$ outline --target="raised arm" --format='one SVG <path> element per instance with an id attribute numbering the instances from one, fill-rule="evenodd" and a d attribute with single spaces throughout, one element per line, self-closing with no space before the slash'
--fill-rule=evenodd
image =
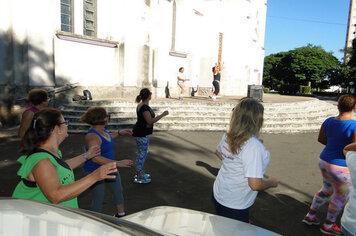
<path id="1" fill-rule="evenodd" d="M 84 162 L 93 158 L 100 155 L 100 146 L 97 145 L 91 146 L 87 152 L 72 158 L 65 160 L 65 162 L 69 165 L 72 170 L 78 167 L 84 163 Z"/>
<path id="2" fill-rule="evenodd" d="M 65 185 L 61 185 L 60 180 L 58 176 L 56 167 L 52 163 L 49 159 L 43 159 L 37 163 L 31 171 L 36 182 L 42 192 L 48 200 L 52 203 L 57 204 L 64 201 L 71 199 L 77 196 L 83 192 L 90 187 L 94 183 L 103 179 L 113 179 L 117 177 L 109 174 L 117 171 L 115 163 L 110 163 L 102 166 L 90 174 L 79 180 L 69 184 Z"/>
<path id="3" fill-rule="evenodd" d="M 157 122 L 162 118 L 168 115 L 170 113 L 167 111 L 165 111 L 161 114 L 153 118 L 152 119 L 151 115 L 149 111 L 145 111 L 144 110 L 143 115 L 145 119 L 148 124 L 153 124 Z"/>

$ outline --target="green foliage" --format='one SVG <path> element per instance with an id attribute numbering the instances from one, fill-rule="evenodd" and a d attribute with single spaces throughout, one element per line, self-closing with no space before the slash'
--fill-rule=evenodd
<path id="1" fill-rule="evenodd" d="M 311 94 L 312 89 L 311 86 L 305 86 L 301 85 L 299 90 L 300 94 L 306 95 L 307 94 Z"/>
<path id="2" fill-rule="evenodd" d="M 320 87 L 324 86 L 325 82 L 322 82 L 326 79 L 329 80 L 338 73 L 335 72 L 341 68 L 341 64 L 336 57 L 331 54 L 333 53 L 326 52 L 322 47 L 309 44 L 309 45 L 285 52 L 270 55 L 265 58 L 263 80 L 263 85 L 275 89 L 280 85 L 283 90 L 282 93 L 291 94 L 299 91 L 299 85 L 312 85 L 312 87 Z M 298 84 L 298 88 L 294 86 Z"/>
<path id="3" fill-rule="evenodd" d="M 285 95 L 295 95 L 299 90 L 299 85 L 297 84 L 281 84 L 279 88 L 279 93 Z"/>
<path id="4" fill-rule="evenodd" d="M 263 89 L 264 93 L 269 93 L 270 89 L 265 87 Z"/>

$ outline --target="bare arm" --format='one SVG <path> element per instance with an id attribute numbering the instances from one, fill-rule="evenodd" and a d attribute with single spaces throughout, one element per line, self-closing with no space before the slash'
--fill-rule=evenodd
<path id="1" fill-rule="evenodd" d="M 343 153 L 346 157 L 346 154 L 350 151 L 356 151 L 356 143 L 352 143 L 346 146 L 345 147 L 343 150 Z"/>
<path id="2" fill-rule="evenodd" d="M 162 118 L 168 115 L 170 113 L 167 111 L 165 111 L 161 114 L 153 118 L 152 119 L 151 115 L 149 111 L 145 111 L 144 110 L 143 115 L 145 119 L 148 124 L 153 124 L 157 122 Z"/>
<path id="3" fill-rule="evenodd" d="M 69 159 L 65 160 L 65 162 L 69 165 L 72 170 L 76 168 L 82 164 L 86 161 L 100 155 L 100 146 L 96 145 L 95 145 L 91 147 L 90 147 L 88 151 L 85 153 Z"/>
<path id="4" fill-rule="evenodd" d="M 122 136 L 126 134 L 132 135 L 132 130 L 126 129 L 124 130 L 120 130 L 116 132 L 110 133 L 113 138 L 116 138 L 118 136 Z"/>
<path id="5" fill-rule="evenodd" d="M 103 165 L 108 163 L 115 162 L 118 167 L 131 167 L 133 163 L 132 160 L 124 159 L 126 160 L 116 161 L 112 160 L 107 158 L 100 155 L 93 158 L 92 159 L 93 162 L 99 165 Z M 102 142 L 100 138 L 95 134 L 90 133 L 86 135 L 86 144 L 89 149 L 94 146 L 98 145 L 101 146 Z"/>
<path id="6" fill-rule="evenodd" d="M 31 171 L 34 177 L 36 182 L 44 195 L 52 203 L 57 204 L 64 201 L 71 199 L 77 196 L 83 192 L 96 182 L 103 179 L 111 179 L 116 178 L 116 176 L 108 175 L 109 173 L 113 173 L 117 171 L 115 163 L 112 163 L 102 166 L 98 169 L 90 174 L 79 180 L 69 184 L 65 185 L 61 185 L 60 180 L 58 176 L 56 167 L 52 163 L 49 159 L 44 159 L 39 161 Z"/>
<path id="7" fill-rule="evenodd" d="M 277 178 L 273 177 L 271 177 L 267 179 L 263 178 L 248 178 L 248 183 L 251 189 L 255 191 L 261 190 L 265 190 L 272 187 L 277 187 L 279 182 Z"/>
<path id="8" fill-rule="evenodd" d="M 20 126 L 18 133 L 19 138 L 23 139 L 24 136 L 28 128 L 30 127 L 34 114 L 32 111 L 25 111 L 23 115 Z"/>
<path id="9" fill-rule="evenodd" d="M 323 143 L 321 144 L 327 145 L 327 137 L 324 129 L 323 126 L 321 126 L 318 137 L 318 142 Z"/>
<path id="10" fill-rule="evenodd" d="M 216 149 L 215 153 L 220 160 L 222 161 L 223 159 L 222 154 L 217 150 Z"/>

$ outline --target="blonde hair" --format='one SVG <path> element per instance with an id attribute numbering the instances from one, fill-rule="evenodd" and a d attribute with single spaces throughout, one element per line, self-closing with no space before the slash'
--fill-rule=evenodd
<path id="1" fill-rule="evenodd" d="M 252 98 L 243 98 L 233 110 L 229 129 L 227 133 L 227 140 L 230 147 L 231 153 L 235 154 L 239 153 L 242 147 L 247 140 L 253 136 L 257 136 L 262 128 L 263 122 L 263 115 L 264 109 L 263 105 L 256 100 Z"/>

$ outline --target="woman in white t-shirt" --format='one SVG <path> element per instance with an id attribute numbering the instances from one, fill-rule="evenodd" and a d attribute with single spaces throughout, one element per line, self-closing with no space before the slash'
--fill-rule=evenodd
<path id="1" fill-rule="evenodd" d="M 352 189 L 349 196 L 349 199 L 345 206 L 341 220 L 341 227 L 342 233 L 346 236 L 356 235 L 356 143 L 354 143 L 347 145 L 344 149 L 344 154 L 346 158 L 346 162 L 350 172 L 352 187 Z"/>
<path id="2" fill-rule="evenodd" d="M 258 190 L 264 190 L 278 185 L 278 180 L 273 177 L 267 179 L 263 178 L 265 172 L 270 160 L 270 153 L 258 138 L 263 122 L 263 116 L 264 108 L 257 100 L 250 98 L 243 98 L 233 110 L 228 132 L 224 134 L 216 150 L 216 154 L 223 162 L 213 186 L 213 198 L 218 216 L 219 215 L 249 223 L 249 209 L 253 204 L 257 196 Z"/>

